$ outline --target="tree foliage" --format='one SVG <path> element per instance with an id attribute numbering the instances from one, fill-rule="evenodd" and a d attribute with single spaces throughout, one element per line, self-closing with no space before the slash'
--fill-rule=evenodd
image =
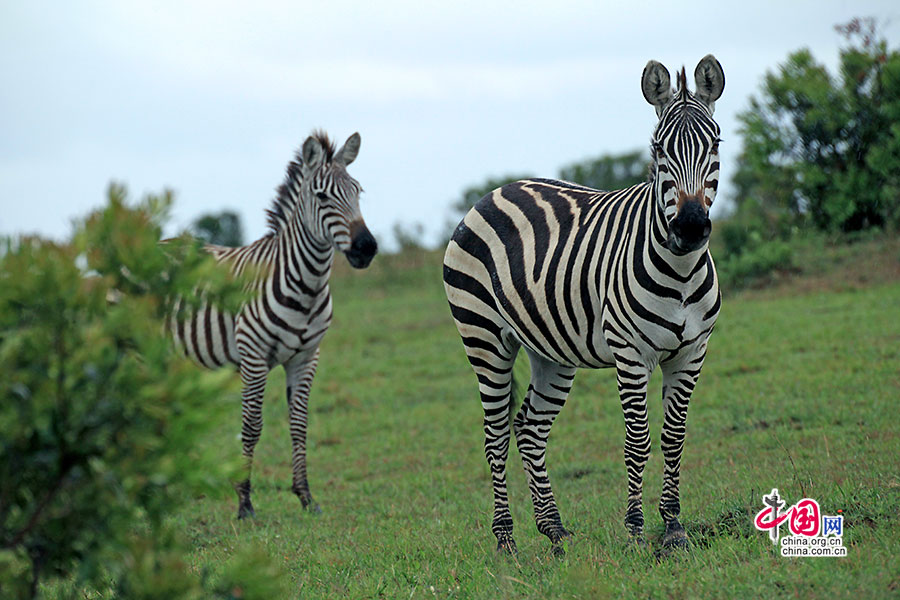
<path id="1" fill-rule="evenodd" d="M 451 216 L 449 220 L 445 222 L 444 233 L 440 240 L 440 246 L 446 246 L 458 224 L 475 204 L 485 196 L 500 187 L 509 183 L 533 177 L 529 174 L 509 174 L 502 176 L 494 176 L 487 178 L 484 182 L 470 186 L 464 189 L 459 198 L 450 204 Z"/>
<path id="2" fill-rule="evenodd" d="M 856 19 L 837 28 L 849 43 L 840 53 L 840 71 L 835 77 L 806 50 L 794 51 L 776 71 L 766 74 L 760 95 L 751 99 L 749 108 L 739 115 L 744 142 L 735 178 L 738 214 L 751 213 L 773 232 L 785 227 L 811 225 L 819 229 L 845 232 L 897 223 L 900 212 L 900 51 L 888 48 L 886 40 L 878 39 L 874 19 Z"/>
<path id="3" fill-rule="evenodd" d="M 230 372 L 204 372 L 172 351 L 162 323 L 170 300 L 178 294 L 193 298 L 197 280 L 207 281 L 206 296 L 234 309 L 243 300 L 242 283 L 231 279 L 187 236 L 161 246 L 158 241 L 172 196 L 149 197 L 133 208 L 128 205 L 123 187 L 112 186 L 107 205 L 81 222 L 71 243 L 60 244 L 32 237 L 0 242 L 0 434 L 0 598 L 37 597 L 40 581 L 63 581 L 74 589 L 89 589 L 103 597 L 154 598 L 217 597 L 217 585 L 193 574 L 183 556 L 187 544 L 164 520 L 194 492 L 225 487 L 238 477 L 240 465 L 221 460 L 220 446 L 212 439 L 222 422 L 211 416 L 234 413 L 222 405 L 236 394 L 236 380 Z"/>
<path id="4" fill-rule="evenodd" d="M 626 188 L 646 180 L 649 159 L 639 150 L 618 155 L 606 155 L 567 165 L 560 170 L 558 178 L 601 190 L 612 190 Z M 482 183 L 470 186 L 464 190 L 459 198 L 450 205 L 453 216 L 453 222 L 448 224 L 448 230 L 444 238 L 447 242 L 458 221 L 483 197 L 494 190 L 508 183 L 533 177 L 528 174 L 510 174 L 510 175 L 490 177 Z"/>
<path id="5" fill-rule="evenodd" d="M 200 239 L 207 243 L 225 246 L 234 247 L 243 245 L 243 229 L 239 214 L 232 211 L 223 211 L 217 214 L 205 214 L 195 220 L 191 227 L 194 234 Z"/>
<path id="6" fill-rule="evenodd" d="M 647 180 L 649 160 L 641 149 L 630 152 L 618 155 L 605 154 L 597 158 L 571 164 L 562 168 L 560 172 L 561 179 L 601 190 L 615 190 L 627 188 Z"/>
<path id="7" fill-rule="evenodd" d="M 532 175 L 526 174 L 507 174 L 509 175 L 490 177 L 480 184 L 470 186 L 463 190 L 461 195 L 451 206 L 452 211 L 461 218 L 483 197 L 498 188 L 509 183 L 532 177 Z"/>
<path id="8" fill-rule="evenodd" d="M 405 225 L 400 222 L 395 222 L 392 228 L 392 231 L 398 251 L 402 253 L 412 251 L 421 250 L 425 248 L 424 236 L 425 232 L 423 223 L 417 222 L 410 225 Z"/>
<path id="9" fill-rule="evenodd" d="M 626 188 L 646 180 L 649 160 L 642 151 L 636 150 L 631 152 L 616 155 L 608 154 L 567 165 L 561 168 L 559 174 L 560 179 L 600 190 L 613 190 Z M 490 177 L 480 184 L 470 186 L 463 191 L 460 197 L 451 206 L 452 212 L 461 218 L 483 197 L 494 190 L 508 183 L 533 177 L 527 174 L 516 175 L 511 174 L 506 176 Z"/>

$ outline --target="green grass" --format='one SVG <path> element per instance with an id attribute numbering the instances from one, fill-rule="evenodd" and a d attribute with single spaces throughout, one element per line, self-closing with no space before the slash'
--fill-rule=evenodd
<path id="1" fill-rule="evenodd" d="M 482 448 L 481 412 L 476 383 L 449 315 L 440 275 L 440 253 L 402 257 L 379 257 L 368 272 L 339 269 L 334 281 L 335 322 L 322 347 L 320 369 L 313 386 L 308 449 L 311 490 L 325 513 L 306 514 L 290 490 L 290 445 L 281 369 L 271 375 L 267 391 L 263 437 L 257 448 L 253 481 L 256 520 L 236 522 L 236 496 L 224 482 L 221 495 L 194 500 L 186 511 L 173 517 L 194 542 L 192 565 L 215 572 L 239 549 L 257 542 L 291 574 L 297 598 L 604 598 L 790 597 L 869 598 L 896 596 L 900 590 L 900 431 L 896 410 L 900 389 L 900 280 L 886 278 L 844 286 L 841 273 L 811 286 L 797 280 L 763 292 L 727 294 L 691 410 L 682 474 L 682 518 L 694 549 L 657 559 L 662 524 L 657 509 L 663 466 L 658 447 L 661 412 L 659 375 L 650 387 L 653 454 L 645 473 L 645 513 L 651 551 L 630 549 L 623 524 L 626 479 L 622 452 L 624 428 L 612 371 L 582 371 L 551 435 L 548 463 L 563 521 L 577 534 L 564 559 L 552 557 L 548 541 L 535 530 L 522 464 L 514 449 L 509 460 L 510 497 L 519 548 L 518 558 L 497 555 L 491 528 L 491 486 Z M 754 529 L 750 520 L 761 507 L 761 496 L 775 486 L 792 503 L 805 496 L 817 499 L 827 515 L 843 509 L 847 558 L 780 558 L 765 534 Z M 233 427 L 222 435 L 222 456 L 239 454 L 239 398 L 235 396 Z M 894 243 L 886 262 L 898 259 Z"/>

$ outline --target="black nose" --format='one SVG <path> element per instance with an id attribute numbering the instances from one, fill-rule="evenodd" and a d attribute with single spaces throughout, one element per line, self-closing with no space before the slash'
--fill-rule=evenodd
<path id="1" fill-rule="evenodd" d="M 353 235 L 350 249 L 345 253 L 350 264 L 355 268 L 364 268 L 368 266 L 375 255 L 377 254 L 378 246 L 376 241 L 365 225 L 360 226 L 362 227 L 357 228 Z"/>
<path id="2" fill-rule="evenodd" d="M 682 206 L 677 215 L 670 225 L 670 248 L 677 253 L 679 250 L 685 253 L 698 249 L 707 241 L 711 232 L 711 221 L 699 201 L 687 201 Z"/>

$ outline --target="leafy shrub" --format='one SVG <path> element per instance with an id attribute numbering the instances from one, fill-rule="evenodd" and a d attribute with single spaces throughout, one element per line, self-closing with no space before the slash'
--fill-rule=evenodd
<path id="1" fill-rule="evenodd" d="M 163 324 L 169 301 L 180 294 L 194 299 L 197 280 L 207 281 L 206 295 L 231 308 L 243 301 L 242 282 L 232 280 L 189 238 L 159 244 L 162 225 L 172 200 L 169 194 L 146 199 L 133 208 L 126 203 L 124 188 L 111 186 L 107 206 L 80 223 L 72 242 L 61 244 L 33 237 L 2 241 L 0 251 L 0 433 L 0 598 L 37 597 L 41 581 L 56 580 L 106 596 L 136 598 L 199 598 L 205 584 L 182 558 L 188 544 L 165 521 L 192 493 L 221 488 L 238 477 L 240 462 L 222 462 L 218 446 L 210 440 L 222 423 L 212 415 L 233 415 L 220 404 L 237 390 L 233 373 L 202 371 L 172 351 Z"/>
<path id="2" fill-rule="evenodd" d="M 195 236 L 207 243 L 226 246 L 235 247 L 243 245 L 243 229 L 240 216 L 233 211 L 223 211 L 219 213 L 211 213 L 202 215 L 193 222 L 191 229 Z"/>
<path id="3" fill-rule="evenodd" d="M 758 233 L 751 231 L 748 235 L 749 244 L 742 252 L 729 254 L 724 259 L 716 261 L 716 267 L 721 286 L 726 289 L 746 287 L 777 270 L 787 270 L 793 266 L 793 251 L 790 243 L 778 240 L 763 242 Z"/>

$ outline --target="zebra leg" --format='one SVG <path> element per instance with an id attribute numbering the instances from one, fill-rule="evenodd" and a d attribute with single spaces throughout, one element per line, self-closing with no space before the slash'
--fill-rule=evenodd
<path id="1" fill-rule="evenodd" d="M 514 421 L 514 429 L 518 448 L 527 477 L 533 503 L 537 530 L 549 538 L 556 553 L 562 552 L 562 546 L 558 543 L 572 534 L 563 526 L 551 487 L 546 464 L 546 446 L 552 424 L 565 403 L 575 375 L 576 368 L 559 365 L 529 352 L 532 374 L 531 383 L 522 405 Z"/>
<path id="2" fill-rule="evenodd" d="M 664 416 L 661 437 L 661 447 L 665 462 L 664 469 L 662 493 L 660 499 L 659 510 L 666 527 L 662 545 L 667 548 L 686 547 L 690 544 L 684 529 L 678 519 L 680 512 L 679 479 L 681 459 L 686 431 L 686 421 L 689 402 L 699 375 L 704 356 L 700 356 L 698 360 L 678 363 L 669 363 L 661 365 L 663 374 L 663 394 Z"/>
<path id="3" fill-rule="evenodd" d="M 285 364 L 287 387 L 287 398 L 289 413 L 289 424 L 292 446 L 292 490 L 299 498 L 303 507 L 316 513 L 321 513 L 320 507 L 313 501 L 309 488 L 307 477 L 306 452 L 306 439 L 308 419 L 308 400 L 311 386 L 317 367 L 319 352 L 317 348 L 312 357 L 305 355 L 298 355 Z"/>
<path id="4" fill-rule="evenodd" d="M 624 454 L 628 480 L 628 491 L 625 522 L 626 527 L 632 539 L 640 545 L 646 544 L 643 535 L 644 518 L 642 508 L 643 471 L 650 455 L 650 441 L 646 395 L 650 374 L 649 370 L 638 361 L 619 359 L 617 363 L 617 384 L 624 415 L 626 431 L 625 435 Z"/>
<path id="5" fill-rule="evenodd" d="M 236 488 L 239 500 L 238 519 L 256 516 L 251 501 L 251 486 L 250 481 L 254 448 L 258 441 L 262 430 L 262 403 L 268 371 L 267 365 L 263 362 L 255 362 L 245 358 L 240 364 L 240 373 L 243 385 L 242 396 L 242 428 L 241 433 L 243 452 L 247 476 L 245 480 L 239 483 Z"/>
<path id="6" fill-rule="evenodd" d="M 493 509 L 492 530 L 498 541 L 497 551 L 512 553 L 517 551 L 513 536 L 513 521 L 509 510 L 506 477 L 506 463 L 509 449 L 512 402 L 512 385 L 513 367 L 518 347 L 512 349 L 493 336 L 486 339 L 465 336 L 470 332 L 461 327 L 466 353 L 479 382 L 479 391 L 484 412 L 483 422 L 485 439 L 484 452 L 491 472 L 493 492 Z"/>

